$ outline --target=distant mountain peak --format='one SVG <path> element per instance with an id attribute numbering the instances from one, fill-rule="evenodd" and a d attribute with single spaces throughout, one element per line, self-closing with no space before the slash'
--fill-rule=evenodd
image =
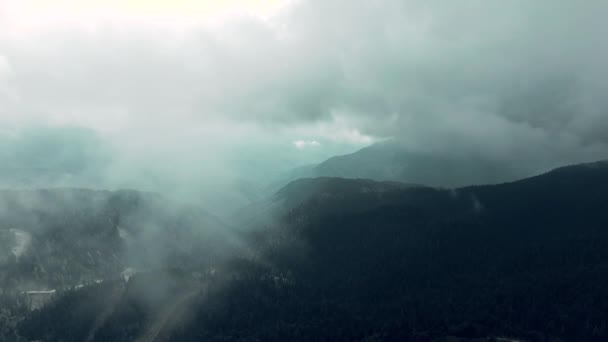
<path id="1" fill-rule="evenodd" d="M 523 178 L 530 176 L 535 172 L 518 164 L 470 155 L 452 155 L 446 154 L 440 155 L 412 150 L 400 142 L 393 140 L 389 140 L 376 143 L 350 154 L 332 157 L 318 164 L 295 169 L 283 178 L 283 184 L 298 178 L 333 177 L 357 179 L 372 179 L 378 181 L 392 181 L 413 184 L 422 184 L 434 187 L 459 187 L 478 184 L 496 184 Z"/>

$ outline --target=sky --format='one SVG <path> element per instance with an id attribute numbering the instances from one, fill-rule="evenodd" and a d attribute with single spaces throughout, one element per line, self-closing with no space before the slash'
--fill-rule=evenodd
<path id="1" fill-rule="evenodd" d="M 182 1 L 96 0 L 86 1 L 0 0 L 0 139 L 5 147 L 2 155 L 9 170 L 22 169 L 35 162 L 42 168 L 68 164 L 76 170 L 86 170 L 86 182 L 114 186 L 152 186 L 159 184 L 192 188 L 193 181 L 202 187 L 269 178 L 292 167 L 318 162 L 329 156 L 351 152 L 383 139 L 397 139 L 410 149 L 433 154 L 470 155 L 542 168 L 608 157 L 608 87 L 607 2 L 602 0 L 575 1 L 559 0 L 470 0 L 450 1 L 428 0 L 284 0 Z"/>

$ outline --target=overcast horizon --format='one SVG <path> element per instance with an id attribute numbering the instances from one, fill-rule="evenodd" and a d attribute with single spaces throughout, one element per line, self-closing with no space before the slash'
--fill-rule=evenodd
<path id="1" fill-rule="evenodd" d="M 604 20 L 608 12 L 607 1 L 464 1 L 446 4 L 440 1 L 251 0 L 215 1 L 80 1 L 0 0 L 0 137 L 4 169 L 64 167 L 67 175 L 58 184 L 154 189 L 179 188 L 217 188 L 243 180 L 269 181 L 294 167 L 318 162 L 335 155 L 350 153 L 381 140 L 395 139 L 412 151 L 435 155 L 463 156 L 523 165 L 538 171 L 565 164 L 608 158 L 608 142 L 606 112 L 608 83 Z"/>

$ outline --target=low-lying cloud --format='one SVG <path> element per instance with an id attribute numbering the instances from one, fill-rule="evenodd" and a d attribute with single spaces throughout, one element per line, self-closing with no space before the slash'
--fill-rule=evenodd
<path id="1" fill-rule="evenodd" d="M 189 18 L 188 25 L 179 25 L 174 21 L 132 21 L 102 16 L 86 24 L 75 21 L 49 21 L 27 28 L 17 19 L 8 20 L 16 7 L 4 0 L 0 17 L 0 122 L 8 128 L 35 125 L 82 127 L 92 131 L 114 151 L 111 176 L 116 184 L 138 184 L 149 171 L 161 182 L 170 174 L 183 181 L 232 173 L 230 184 L 243 173 L 263 177 L 270 170 L 315 162 L 333 154 L 355 150 L 378 139 L 395 137 L 412 149 L 429 153 L 463 154 L 536 165 L 539 169 L 570 162 L 608 157 L 607 72 L 608 49 L 604 45 L 608 4 L 603 1 L 457 1 L 392 1 L 303 0 L 286 2 L 269 16 L 232 16 L 212 25 Z M 294 140 L 300 152 L 294 156 Z"/>

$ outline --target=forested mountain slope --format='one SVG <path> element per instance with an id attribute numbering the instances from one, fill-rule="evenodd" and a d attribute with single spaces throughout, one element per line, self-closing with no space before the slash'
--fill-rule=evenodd
<path id="1" fill-rule="evenodd" d="M 500 337 L 532 341 L 603 341 L 608 337 L 608 206 L 608 163 L 600 162 L 561 168 L 542 175 L 510 183 L 445 190 L 392 183 L 325 178 L 298 180 L 276 194 L 279 218 L 249 236 L 256 251 L 250 258 L 236 258 L 218 265 L 217 272 L 197 278 L 197 292 L 179 312 L 188 312 L 187 317 L 163 332 L 175 341 L 423 341 L 496 340 Z M 20 326 L 29 338 L 53 337 L 76 341 L 79 337 L 65 335 L 72 325 L 80 326 L 78 321 L 64 319 L 61 326 L 52 323 L 75 308 L 78 302 L 70 294 Z M 146 329 L 145 305 L 126 296 L 114 316 L 122 319 L 107 319 L 103 337 L 118 341 L 141 335 Z M 180 293 L 187 295 L 192 286 L 184 286 Z M 126 332 L 127 327 L 141 327 L 136 331 Z M 89 317 L 95 317 L 97 310 L 91 310 Z"/>

